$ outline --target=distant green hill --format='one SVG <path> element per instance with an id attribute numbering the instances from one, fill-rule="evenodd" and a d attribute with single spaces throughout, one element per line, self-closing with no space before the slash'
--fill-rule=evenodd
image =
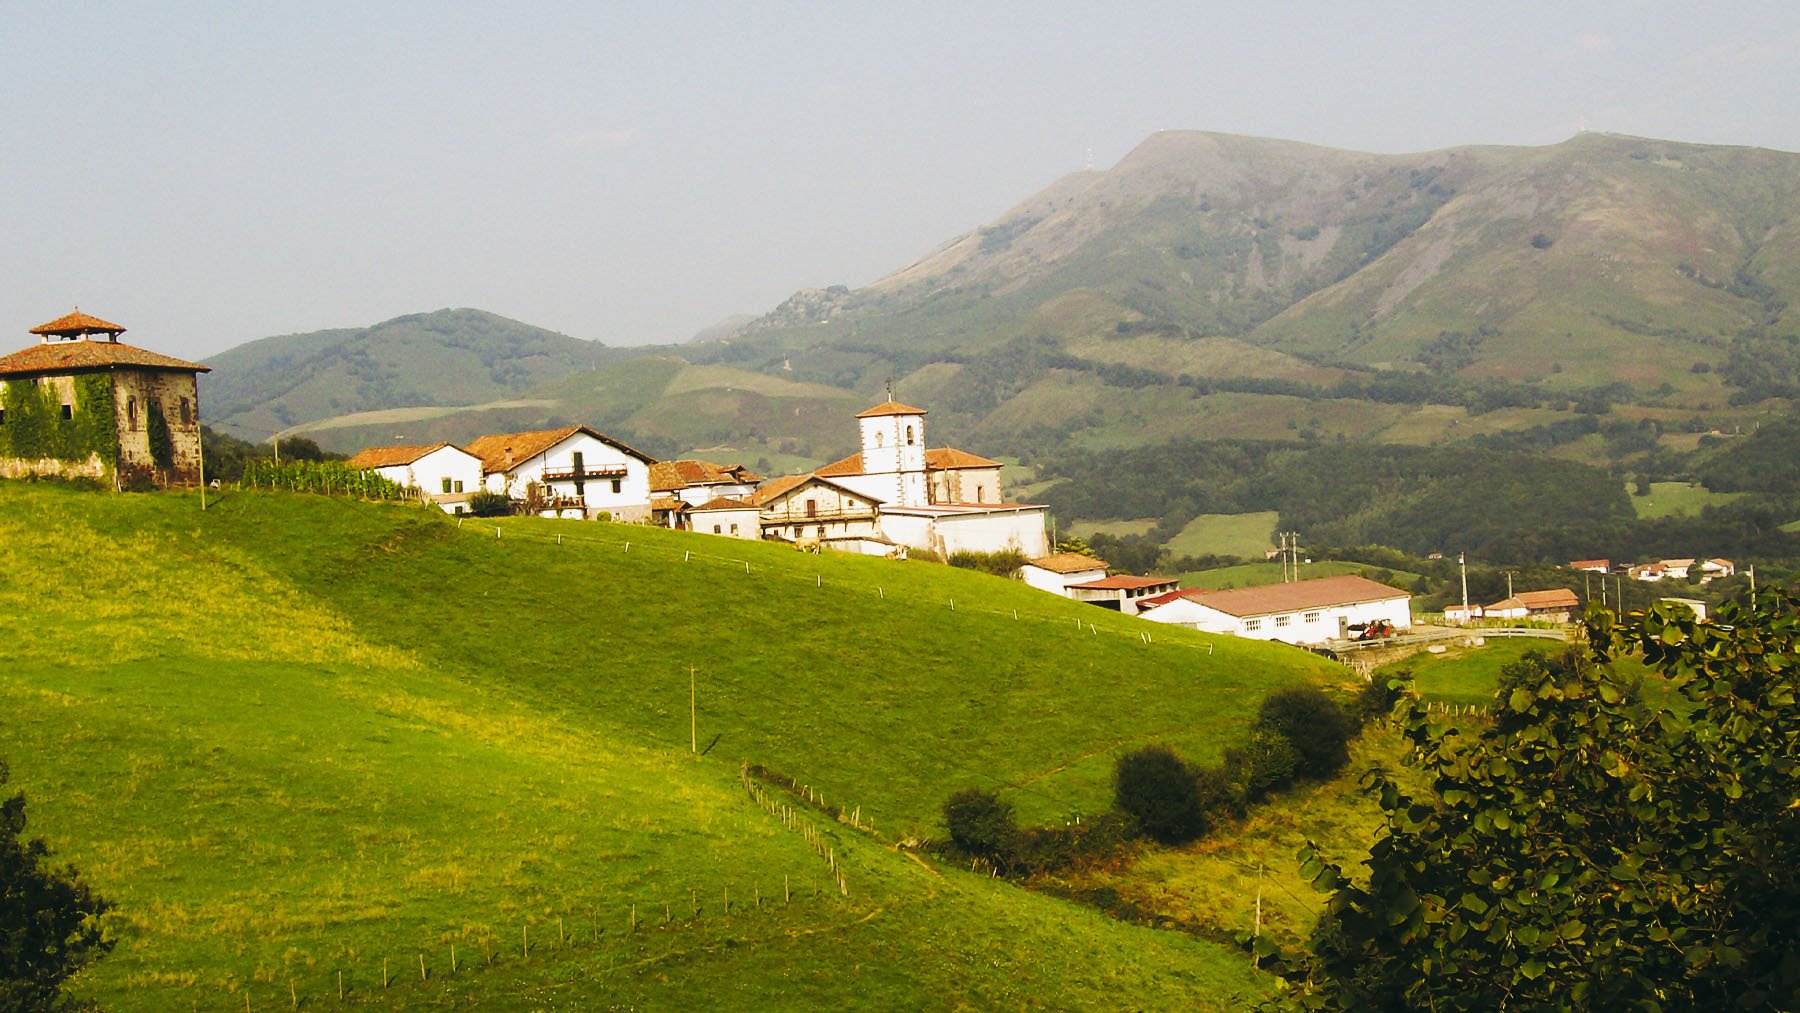
<path id="1" fill-rule="evenodd" d="M 448 309 L 399 317 L 370 327 L 277 336 L 254 341 L 209 359 L 214 371 L 203 379 L 202 397 L 210 424 L 224 432 L 259 441 L 308 422 L 355 413 L 387 412 L 390 423 L 426 421 L 447 410 L 479 405 L 503 413 L 544 407 L 521 396 L 541 383 L 592 367 L 617 355 L 603 346 L 472 309 Z"/>
<path id="2" fill-rule="evenodd" d="M 203 515 L 193 494 L 116 496 L 41 484 L 0 483 L 0 638 L 0 751 L 28 798 L 31 827 L 119 907 L 108 922 L 119 948 L 80 980 L 80 992 L 120 1010 L 335 1004 L 340 979 L 353 1001 L 387 1008 L 480 1001 L 506 1008 L 857 1006 L 892 1008 L 1078 1006 L 1226 1009 L 1261 988 L 1239 950 L 1129 923 L 904 853 L 902 841 L 942 833 L 938 810 L 949 793 L 974 784 L 999 789 L 1029 822 L 1062 821 L 1107 805 L 1112 757 L 1153 740 L 1206 762 L 1240 739 L 1260 696 L 1283 683 L 1341 678 L 1341 671 L 1294 649 L 1161 629 L 1146 643 L 1140 622 L 964 570 L 832 555 L 634 526 L 528 520 L 463 525 L 431 510 L 229 490 Z M 767 764 L 824 795 L 830 815 L 787 799 L 800 824 L 758 806 L 739 783 L 742 763 Z M 840 806 L 873 830 L 836 820 Z"/>

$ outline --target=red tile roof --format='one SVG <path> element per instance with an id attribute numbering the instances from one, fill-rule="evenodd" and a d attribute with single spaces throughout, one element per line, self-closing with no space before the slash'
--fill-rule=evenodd
<path id="1" fill-rule="evenodd" d="M 954 448 L 945 447 L 925 450 L 925 463 L 928 471 L 1002 467 L 1001 463 Z M 823 466 L 814 473 L 826 477 L 855 476 L 865 474 L 863 456 L 860 452 Z"/>
<path id="2" fill-rule="evenodd" d="M 741 483 L 752 484 L 761 481 L 760 477 L 738 464 L 723 466 L 700 460 L 677 460 L 658 462 L 650 467 L 650 487 L 653 492 L 668 492 L 696 485 Z"/>
<path id="3" fill-rule="evenodd" d="M 859 452 L 843 459 L 826 465 L 816 470 L 814 474 L 824 477 L 831 477 L 854 476 L 864 474 L 862 454 Z"/>
<path id="4" fill-rule="evenodd" d="M 718 497 L 701 506 L 688 508 L 690 512 L 699 512 L 729 510 L 754 510 L 759 509 L 756 505 L 743 499 L 731 497 Z"/>
<path id="5" fill-rule="evenodd" d="M 1214 610 L 1238 617 L 1260 616 L 1275 613 L 1410 597 L 1408 592 L 1355 575 L 1345 575 L 1289 583 L 1235 589 L 1213 590 L 1185 596 Z"/>
<path id="6" fill-rule="evenodd" d="M 1063 552 L 1027 561 L 1029 565 L 1060 574 L 1074 573 L 1094 569 L 1106 570 L 1110 564 L 1097 558 L 1078 553 Z"/>
<path id="7" fill-rule="evenodd" d="M 1581 570 L 1596 570 L 1605 571 L 1610 569 L 1610 561 L 1603 559 L 1597 560 L 1581 560 L 1573 561 L 1568 564 L 1570 569 Z"/>
<path id="8" fill-rule="evenodd" d="M 857 414 L 856 418 L 865 418 L 895 415 L 922 415 L 927 414 L 926 410 L 906 405 L 892 400 L 890 400 Z"/>
<path id="9" fill-rule="evenodd" d="M 818 477 L 813 474 L 803 474 L 772 479 L 757 489 L 748 499 L 751 504 L 759 507 L 785 494 Z"/>
<path id="10" fill-rule="evenodd" d="M 1579 600 L 1575 593 L 1568 589 L 1558 588 L 1549 590 L 1517 592 L 1513 597 L 1530 610 L 1572 608 L 1579 605 Z"/>
<path id="11" fill-rule="evenodd" d="M 953 448 L 946 447 L 926 450 L 926 466 L 928 470 L 952 470 L 956 469 L 1000 467 L 1001 463 Z"/>
<path id="12" fill-rule="evenodd" d="M 30 329 L 30 333 L 44 335 L 70 336 L 93 333 L 106 333 L 115 336 L 124 332 L 126 328 L 83 313 L 77 309 L 72 313 Z"/>
<path id="13" fill-rule="evenodd" d="M 125 367 L 190 372 L 210 372 L 210 367 L 163 355 L 122 343 L 86 340 L 38 344 L 0 358 L 0 375 L 42 374 Z"/>
<path id="14" fill-rule="evenodd" d="M 547 451 L 577 433 L 583 433 L 648 464 L 656 463 L 654 459 L 617 440 L 604 435 L 586 426 L 577 425 L 550 430 L 485 435 L 469 443 L 466 450 L 482 459 L 484 472 L 493 473 L 509 471 L 518 464 Z"/>
<path id="15" fill-rule="evenodd" d="M 444 441 L 436 444 L 421 446 L 396 446 L 367 448 L 354 455 L 345 462 L 347 466 L 354 468 L 371 469 L 410 464 L 437 450 L 450 445 Z"/>
<path id="16" fill-rule="evenodd" d="M 1096 580 L 1067 586 L 1074 589 L 1115 590 L 1130 590 L 1171 585 L 1178 582 L 1172 578 L 1142 577 L 1127 575 L 1115 575 Z"/>

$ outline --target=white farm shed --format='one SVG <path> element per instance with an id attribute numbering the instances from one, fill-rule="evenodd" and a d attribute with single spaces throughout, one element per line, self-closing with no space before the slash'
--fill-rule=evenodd
<path id="1" fill-rule="evenodd" d="M 368 448 L 351 457 L 346 463 L 349 467 L 370 470 L 399 485 L 416 489 L 428 500 L 436 503 L 448 513 L 462 513 L 468 495 L 482 489 L 482 467 L 480 457 L 452 444 L 439 443 L 425 446 L 399 446 Z"/>
<path id="2" fill-rule="evenodd" d="M 1348 636 L 1349 626 L 1384 620 L 1397 629 L 1411 628 L 1410 593 L 1358 576 L 1348 575 L 1239 589 L 1179 591 L 1140 602 L 1140 615 L 1147 620 L 1247 638 L 1299 644 L 1320 643 Z"/>
<path id="3" fill-rule="evenodd" d="M 984 553 L 1017 550 L 1029 558 L 1047 552 L 1046 510 L 1043 506 L 1023 504 L 938 504 L 922 506 L 896 506 L 884 504 L 881 509 L 882 532 L 892 540 L 918 549 L 947 555 L 962 551 Z"/>
<path id="4" fill-rule="evenodd" d="M 1107 575 L 1109 564 L 1097 558 L 1075 552 L 1063 552 L 1031 559 L 1021 568 L 1020 575 L 1024 583 L 1034 588 L 1067 597 L 1069 586 L 1104 579 Z"/>

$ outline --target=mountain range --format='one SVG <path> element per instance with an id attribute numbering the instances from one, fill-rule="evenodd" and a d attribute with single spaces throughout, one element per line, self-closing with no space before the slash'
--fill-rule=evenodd
<path id="1" fill-rule="evenodd" d="M 1589 133 L 1546 147 L 1473 146 L 1406 155 L 1370 154 L 1243 136 L 1169 130 L 1153 135 L 1110 170 L 1071 173 L 993 220 L 951 240 L 868 286 L 805 288 L 759 318 L 727 321 L 680 346 L 611 349 L 472 310 L 439 310 L 356 330 L 268 338 L 215 357 L 207 389 L 209 415 L 221 429 L 260 440 L 272 431 L 305 432 L 337 450 L 578 421 L 603 427 L 657 454 L 700 453 L 776 468 L 807 466 L 854 450 L 849 415 L 892 385 L 897 396 L 932 409 L 933 442 L 953 441 L 982 453 L 1032 458 L 1213 438 L 1449 445 L 1518 437 L 1553 455 L 1612 468 L 1694 449 L 1704 431 L 1740 429 L 1789 411 L 1800 390 L 1800 330 L 1788 308 L 1800 295 L 1800 154 Z M 1645 427 L 1650 441 L 1609 438 L 1593 420 Z"/>

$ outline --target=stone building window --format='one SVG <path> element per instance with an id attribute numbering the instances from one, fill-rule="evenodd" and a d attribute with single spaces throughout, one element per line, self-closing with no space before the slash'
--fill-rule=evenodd
<path id="1" fill-rule="evenodd" d="M 910 425 L 906 427 L 906 442 L 908 446 L 914 445 L 915 439 L 914 428 Z"/>
<path id="2" fill-rule="evenodd" d="M 185 425 L 191 424 L 193 420 L 191 406 L 189 399 L 183 396 L 179 401 L 179 414 L 181 422 Z"/>
<path id="3" fill-rule="evenodd" d="M 63 403 L 61 406 L 61 418 L 66 421 L 73 419 L 73 407 L 72 403 Z"/>
<path id="4" fill-rule="evenodd" d="M 128 396 L 127 401 L 127 411 L 128 427 L 130 431 L 136 431 L 138 427 L 138 422 L 137 403 L 134 396 Z"/>

